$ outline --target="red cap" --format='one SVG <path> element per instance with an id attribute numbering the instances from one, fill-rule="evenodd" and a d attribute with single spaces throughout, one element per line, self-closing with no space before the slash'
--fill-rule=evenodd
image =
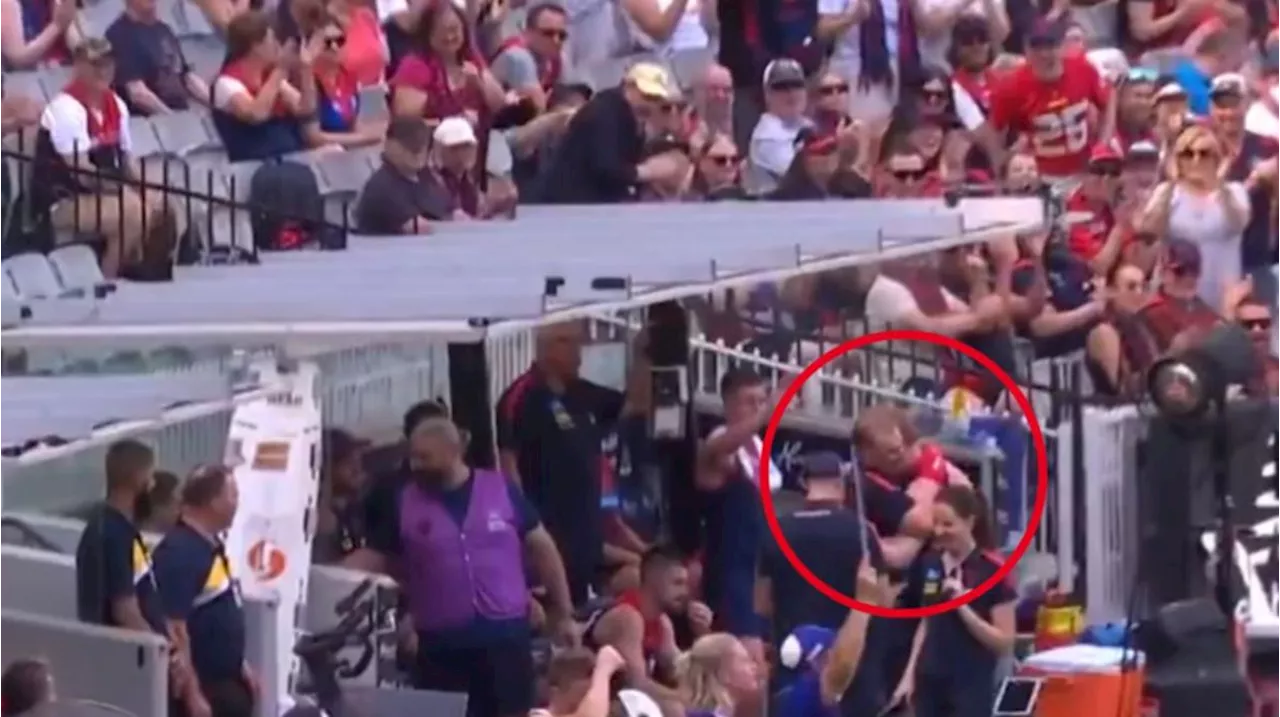
<path id="1" fill-rule="evenodd" d="M 1109 143 L 1098 143 L 1092 149 L 1089 156 L 1089 163 L 1120 162 L 1121 157 L 1117 150 Z"/>

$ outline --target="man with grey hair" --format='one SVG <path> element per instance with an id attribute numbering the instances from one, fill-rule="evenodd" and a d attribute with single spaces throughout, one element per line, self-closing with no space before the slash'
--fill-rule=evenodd
<path id="1" fill-rule="evenodd" d="M 468 693 L 468 717 L 508 717 L 526 714 L 533 705 L 534 674 L 529 623 L 530 600 L 525 565 L 526 555 L 548 592 L 548 620 L 555 634 L 569 643 L 576 639 L 562 558 L 531 504 L 507 477 L 496 471 L 472 468 L 464 462 L 464 441 L 457 426 L 446 417 L 431 417 L 420 422 L 409 432 L 409 481 L 399 490 L 397 508 L 382 525 L 372 526 L 363 567 L 385 572 L 395 560 L 415 637 L 408 646 L 416 655 L 413 683 L 419 689 Z"/>

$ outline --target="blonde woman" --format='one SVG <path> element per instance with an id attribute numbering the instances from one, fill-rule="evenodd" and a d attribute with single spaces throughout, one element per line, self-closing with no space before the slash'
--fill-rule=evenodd
<path id="1" fill-rule="evenodd" d="M 758 697 L 762 680 L 757 664 L 739 639 L 727 633 L 712 633 L 697 640 L 688 652 L 681 655 L 677 663 L 677 674 L 687 709 L 686 717 L 733 717 L 738 704 Z"/>
<path id="2" fill-rule="evenodd" d="M 1219 139 L 1209 128 L 1192 124 L 1178 135 L 1166 160 L 1166 176 L 1170 179 L 1157 187 L 1138 225 L 1160 239 L 1181 238 L 1199 246 L 1203 262 L 1198 294 L 1210 306 L 1221 306 L 1225 288 L 1242 279 L 1241 249 L 1242 231 L 1249 221 L 1250 207 L 1247 190 L 1242 183 L 1225 181 L 1229 160 Z"/>

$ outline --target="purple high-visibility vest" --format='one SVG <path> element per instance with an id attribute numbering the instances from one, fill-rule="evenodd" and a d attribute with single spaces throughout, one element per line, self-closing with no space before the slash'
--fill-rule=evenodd
<path id="1" fill-rule="evenodd" d="M 515 513 L 508 491 L 508 479 L 494 471 L 474 470 L 470 500 L 464 522 L 460 525 L 439 500 L 411 482 L 403 490 L 400 503 L 400 525 L 403 554 L 405 588 L 411 614 L 419 631 L 434 631 L 464 628 L 476 617 L 498 620 L 525 618 L 529 608 L 523 561 L 523 547 Z"/>

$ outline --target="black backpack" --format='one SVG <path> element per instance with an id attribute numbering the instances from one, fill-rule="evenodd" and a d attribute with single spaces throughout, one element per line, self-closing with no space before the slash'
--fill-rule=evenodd
<path id="1" fill-rule="evenodd" d="M 299 163 L 286 160 L 262 165 L 252 174 L 249 190 L 250 218 L 254 243 L 260 251 L 288 251 L 318 246 L 326 249 L 345 248 L 345 235 L 338 228 L 327 225 L 324 218 L 324 202 L 315 176 L 311 169 Z"/>

